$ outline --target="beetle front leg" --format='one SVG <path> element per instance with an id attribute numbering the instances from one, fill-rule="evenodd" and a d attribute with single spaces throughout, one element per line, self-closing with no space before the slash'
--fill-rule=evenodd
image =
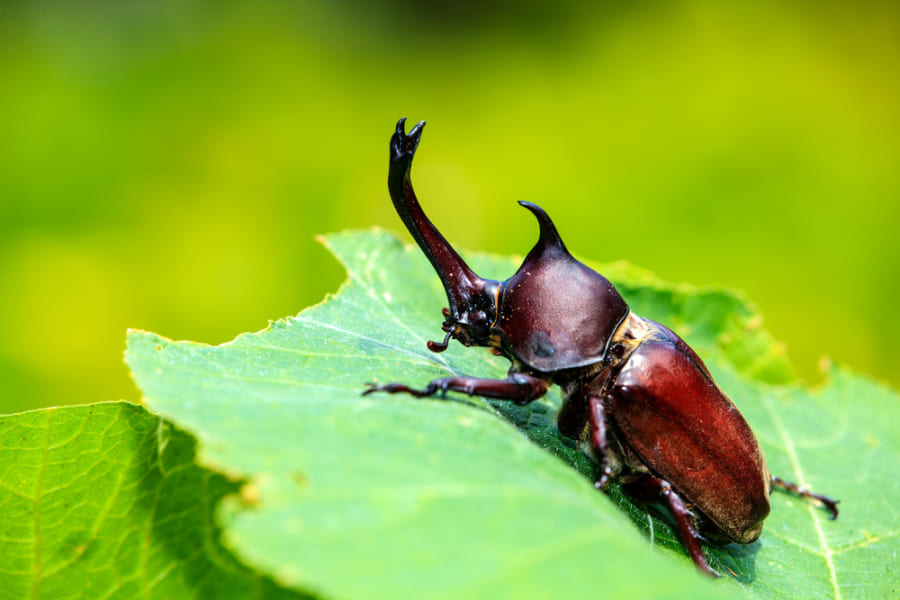
<path id="1" fill-rule="evenodd" d="M 376 392 L 397 393 L 405 393 L 418 397 L 428 397 L 440 392 L 443 398 L 448 390 L 465 393 L 471 396 L 476 395 L 492 399 L 509 400 L 521 405 L 527 404 L 539 398 L 545 394 L 550 384 L 546 380 L 520 373 L 512 373 L 509 378 L 503 380 L 468 377 L 449 377 L 435 380 L 430 382 L 421 390 L 414 389 L 400 383 L 379 384 L 367 383 L 370 388 L 364 391 L 363 396 Z"/>
<path id="2" fill-rule="evenodd" d="M 682 542 L 689 555 L 697 568 L 701 571 L 717 579 L 720 575 L 710 567 L 702 551 L 700 543 L 701 538 L 693 521 L 693 515 L 687 507 L 682 499 L 674 490 L 669 482 L 657 477 L 648 477 L 635 482 L 623 484 L 623 490 L 629 495 L 639 501 L 649 503 L 656 501 L 662 501 L 667 506 L 675 521 Z"/>

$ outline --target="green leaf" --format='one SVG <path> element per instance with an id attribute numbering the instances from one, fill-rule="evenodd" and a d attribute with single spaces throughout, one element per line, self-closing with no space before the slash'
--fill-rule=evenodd
<path id="1" fill-rule="evenodd" d="M 220 532 L 211 512 L 224 496 L 235 492 L 238 485 L 194 464 L 195 439 L 168 425 L 138 405 L 120 402 L 40 410 L 0 418 L 0 599 L 47 598 L 56 600 L 90 598 L 219 598 L 300 599 L 303 595 L 280 587 L 236 561 L 219 543 Z"/>
<path id="2" fill-rule="evenodd" d="M 218 347 L 179 342 L 140 332 L 130 334 L 127 359 L 150 406 L 198 436 L 202 463 L 248 478 L 260 500 L 257 508 L 229 510 L 225 530 L 229 546 L 248 563 L 290 584 L 336 596 L 516 597 L 584 593 L 597 584 L 609 595 L 704 594 L 734 586 L 753 597 L 851 597 L 894 584 L 882 574 L 888 562 L 866 564 L 864 556 L 893 552 L 898 528 L 898 487 L 887 471 L 897 464 L 897 398 L 886 389 L 837 370 L 829 387 L 812 394 L 797 385 L 772 385 L 792 379 L 785 357 L 743 300 L 725 292 L 666 286 L 626 264 L 603 267 L 638 313 L 672 325 L 705 356 L 721 385 L 734 397 L 757 432 L 774 472 L 843 499 L 841 520 L 830 522 L 822 510 L 779 493 L 762 539 L 752 545 L 707 548 L 713 567 L 736 575 L 713 586 L 697 577 L 669 527 L 612 493 L 621 511 L 589 485 L 590 464 L 570 441 L 560 437 L 552 421 L 557 395 L 523 409 L 472 401 L 451 402 L 383 396 L 359 397 L 364 381 L 401 381 L 420 385 L 435 377 L 463 373 L 502 378 L 506 361 L 456 344 L 440 356 L 426 351 L 425 340 L 438 337 L 443 291 L 429 264 L 413 249 L 382 233 L 332 235 L 326 243 L 346 266 L 350 280 L 337 295 L 297 316 Z M 504 278 L 517 266 L 514 260 L 475 254 L 469 261 L 485 276 Z M 668 552 L 648 552 L 647 541 L 626 523 L 626 514 L 652 535 L 652 544 Z M 513 422 L 538 445 L 529 443 L 507 423 Z"/>
<path id="3" fill-rule="evenodd" d="M 442 292 L 429 264 L 391 235 L 374 233 L 333 236 L 328 243 L 348 268 L 349 281 L 340 293 L 297 317 L 274 323 L 264 332 L 244 335 L 220 347 L 172 341 L 137 331 L 129 336 L 127 359 L 150 407 L 192 431 L 199 438 L 201 462 L 247 479 L 260 503 L 252 509 L 230 506 L 225 513 L 225 539 L 233 551 L 262 572 L 272 573 L 282 582 L 335 597 L 522 598 L 583 593 L 597 586 L 614 595 L 665 595 L 695 598 L 718 597 L 719 592 L 692 569 L 653 551 L 624 514 L 564 462 L 537 447 L 486 404 L 380 396 L 360 397 L 366 380 L 422 381 L 462 371 L 502 377 L 507 365 L 500 358 L 459 348 L 437 356 L 424 346 L 436 314 L 439 318 Z M 537 403 L 513 415 L 556 452 L 587 464 L 569 440 L 560 440 L 553 424 L 551 403 Z M 485 259 L 480 266 L 508 268 L 509 259 Z"/>
<path id="4" fill-rule="evenodd" d="M 897 597 L 896 556 L 900 518 L 898 397 L 895 391 L 836 368 L 827 386 L 811 391 L 796 382 L 783 353 L 745 300 L 728 292 L 663 285 L 646 272 L 621 263 L 599 267 L 617 285 L 636 312 L 671 326 L 694 346 L 756 431 L 773 472 L 842 499 L 840 519 L 829 522 L 825 510 L 777 492 L 761 539 L 749 546 L 706 547 L 713 568 L 732 575 L 713 582 L 698 575 L 666 522 L 629 503 L 614 487 L 609 497 L 592 489 L 590 461 L 554 427 L 557 393 L 523 408 L 454 396 L 447 401 L 380 395 L 360 397 L 364 381 L 401 381 L 416 385 L 454 372 L 502 378 L 506 361 L 454 343 L 443 355 L 427 351 L 424 341 L 439 337 L 444 292 L 426 259 L 388 234 L 371 232 L 329 236 L 327 244 L 348 269 L 349 280 L 336 295 L 296 316 L 218 347 L 171 341 L 150 333 L 130 332 L 126 358 L 151 410 L 119 402 L 0 417 L 0 598 L 131 597 L 191 598 L 278 597 L 307 593 L 326 598 L 632 597 L 881 598 Z M 484 275 L 504 279 L 518 266 L 516 260 L 475 254 L 468 259 Z"/>

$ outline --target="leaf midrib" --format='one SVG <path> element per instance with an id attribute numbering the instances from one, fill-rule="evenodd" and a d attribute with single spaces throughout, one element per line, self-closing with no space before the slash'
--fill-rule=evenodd
<path id="1" fill-rule="evenodd" d="M 32 582 L 31 599 L 39 598 L 42 579 L 42 549 L 43 545 L 41 523 L 41 502 L 48 455 L 49 453 L 51 424 L 55 413 L 52 409 L 47 412 L 46 432 L 43 447 L 41 464 L 35 488 L 34 507 L 34 578 Z"/>
<path id="2" fill-rule="evenodd" d="M 771 420 L 782 442 L 783 447 L 793 471 L 796 483 L 802 488 L 807 488 L 807 483 L 792 439 L 788 434 L 780 417 L 767 393 L 761 396 L 763 405 Z M 842 600 L 842 596 L 833 559 L 834 550 L 830 547 L 821 524 L 821 519 L 818 513 L 819 509 L 811 503 L 805 503 L 807 512 L 809 514 L 820 545 L 820 551 L 814 553 L 823 558 L 828 572 L 828 578 L 833 590 L 835 600 Z"/>

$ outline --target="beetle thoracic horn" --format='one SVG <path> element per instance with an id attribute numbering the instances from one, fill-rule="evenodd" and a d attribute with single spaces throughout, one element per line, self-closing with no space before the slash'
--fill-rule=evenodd
<path id="1" fill-rule="evenodd" d="M 410 174 L 412 162 L 425 122 L 421 121 L 405 134 L 405 117 L 398 122 L 390 144 L 390 165 L 388 181 L 389 191 L 396 210 L 406 226 L 437 272 L 447 293 L 451 314 L 456 319 L 460 318 L 460 308 L 471 305 L 473 298 L 484 292 L 486 281 L 473 272 L 427 217 L 421 207 L 413 190 Z"/>
<path id="2" fill-rule="evenodd" d="M 565 256 L 571 256 L 559 235 L 557 229 L 547 213 L 539 206 L 530 202 L 524 201 L 519 201 L 518 203 L 532 212 L 537 219 L 540 227 L 539 240 L 524 261 L 526 263 L 546 252 L 556 251 Z"/>

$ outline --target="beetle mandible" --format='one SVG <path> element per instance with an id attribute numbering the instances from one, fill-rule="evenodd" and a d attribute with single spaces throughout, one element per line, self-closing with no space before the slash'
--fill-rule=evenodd
<path id="1" fill-rule="evenodd" d="M 611 282 L 571 256 L 546 212 L 532 202 L 518 202 L 533 213 L 539 224 L 539 239 L 516 273 L 504 282 L 483 279 L 473 272 L 425 215 L 413 191 L 410 171 L 425 121 L 405 132 L 405 119 L 401 119 L 390 142 L 389 192 L 397 212 L 439 276 L 447 293 L 449 308 L 443 309 L 443 342 L 428 342 L 429 350 L 442 352 L 452 337 L 467 346 L 487 346 L 511 361 L 508 378 L 500 380 L 462 376 L 438 379 L 417 390 L 401 383 L 371 384 L 365 392 L 407 393 L 419 398 L 452 391 L 526 404 L 544 395 L 552 383 L 561 387 L 562 403 L 557 421 L 561 434 L 588 443 L 599 469 L 595 487 L 603 490 L 614 479 L 628 496 L 643 504 L 660 503 L 669 510 L 689 556 L 700 571 L 718 577 L 702 553 L 700 541 L 747 544 L 757 540 L 770 509 L 768 497 L 775 486 L 821 503 L 837 518 L 837 502 L 770 475 L 755 436 L 740 412 L 714 381 L 703 362 L 683 340 L 665 326 L 634 314 Z"/>

